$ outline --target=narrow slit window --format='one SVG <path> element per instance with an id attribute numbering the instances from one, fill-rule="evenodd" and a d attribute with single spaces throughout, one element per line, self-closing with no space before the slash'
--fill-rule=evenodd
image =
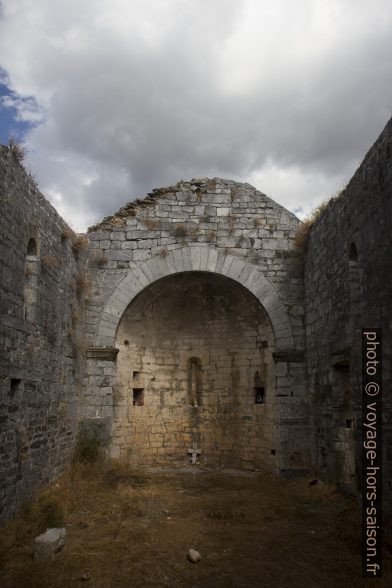
<path id="1" fill-rule="evenodd" d="M 325 468 L 327 464 L 326 459 L 326 451 L 325 447 L 321 446 L 321 467 L 324 468 Z"/>
<path id="2" fill-rule="evenodd" d="M 134 388 L 133 391 L 133 406 L 144 406 L 144 389 L 142 388 Z"/>
<path id="3" fill-rule="evenodd" d="M 201 405 L 201 362 L 199 358 L 193 357 L 188 360 L 188 388 L 190 404 L 193 406 L 197 407 Z"/>
<path id="4" fill-rule="evenodd" d="M 349 250 L 349 261 L 354 264 L 358 263 L 358 252 L 355 243 L 351 243 Z"/>

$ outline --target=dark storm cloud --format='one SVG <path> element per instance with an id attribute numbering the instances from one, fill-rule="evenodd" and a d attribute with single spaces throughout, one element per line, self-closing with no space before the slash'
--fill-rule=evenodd
<path id="1" fill-rule="evenodd" d="M 14 91 L 23 96 L 33 96 L 43 113 L 42 122 L 27 135 L 32 167 L 37 171 L 43 191 L 78 228 L 116 210 L 122 203 L 157 187 L 195 176 L 216 175 L 249 181 L 291 209 L 306 211 L 320 199 L 334 192 L 345 183 L 390 116 L 392 93 L 392 8 L 389 2 L 306 0 L 269 2 L 246 0 L 225 0 L 107 1 L 61 2 L 57 0 L 5 0 L 0 33 L 0 54 Z"/>

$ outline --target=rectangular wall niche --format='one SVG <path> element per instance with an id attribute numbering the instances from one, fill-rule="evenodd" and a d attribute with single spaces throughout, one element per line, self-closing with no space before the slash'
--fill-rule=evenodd
<path id="1" fill-rule="evenodd" d="M 11 398 L 19 391 L 21 387 L 22 381 L 21 379 L 11 378 L 10 381 L 10 386 L 9 395 Z"/>
<path id="2" fill-rule="evenodd" d="M 255 404 L 263 404 L 264 402 L 265 392 L 265 388 L 263 387 L 255 387 Z"/>
<path id="3" fill-rule="evenodd" d="M 134 388 L 133 391 L 133 406 L 143 406 L 144 404 L 144 389 L 142 388 Z"/>

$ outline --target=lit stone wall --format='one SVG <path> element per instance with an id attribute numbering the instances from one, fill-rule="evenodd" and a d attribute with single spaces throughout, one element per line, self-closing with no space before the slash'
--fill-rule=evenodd
<path id="1" fill-rule="evenodd" d="M 246 290 L 230 279 L 206 273 L 195 272 L 164 278 L 145 289 L 131 304 L 123 315 L 117 333 L 116 346 L 119 350 L 117 358 L 117 373 L 114 398 L 113 454 L 125 458 L 133 464 L 186 463 L 188 449 L 194 446 L 201 449 L 200 463 L 212 465 L 254 466 L 274 462 L 275 442 L 273 435 L 274 406 L 276 402 L 273 334 L 269 319 L 257 300 Z"/>

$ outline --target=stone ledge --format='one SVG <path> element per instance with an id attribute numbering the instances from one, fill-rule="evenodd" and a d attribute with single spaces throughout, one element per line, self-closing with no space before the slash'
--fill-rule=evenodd
<path id="1" fill-rule="evenodd" d="M 273 358 L 275 362 L 304 362 L 305 358 L 304 351 L 300 350 L 288 350 L 286 351 L 278 351 L 273 353 Z"/>
<path id="2" fill-rule="evenodd" d="M 90 359 L 104 360 L 115 361 L 116 357 L 119 350 L 113 347 L 91 347 L 86 350 L 86 357 Z"/>

